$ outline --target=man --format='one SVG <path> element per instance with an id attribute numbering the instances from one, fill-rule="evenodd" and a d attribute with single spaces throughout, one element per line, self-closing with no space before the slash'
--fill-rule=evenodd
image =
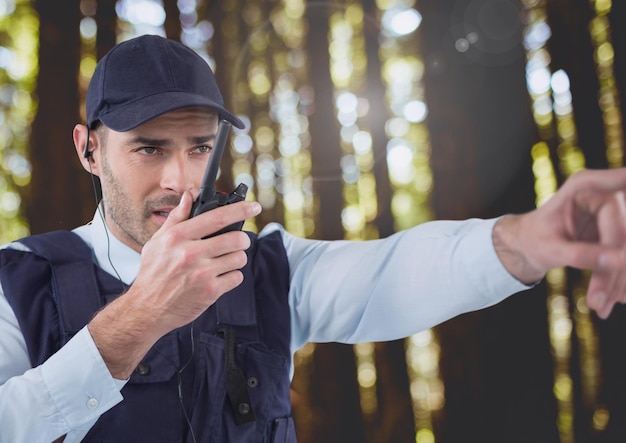
<path id="1" fill-rule="evenodd" d="M 87 123 L 74 127 L 73 141 L 84 168 L 101 179 L 103 197 L 92 222 L 73 231 L 32 237 L 10 244 L 0 254 L 0 442 L 78 441 L 151 442 L 261 441 L 295 442 L 289 403 L 289 386 L 293 353 L 307 341 L 379 341 L 405 337 L 467 311 L 485 308 L 535 284 L 553 267 L 572 266 L 593 271 L 587 301 L 603 319 L 617 302 L 625 302 L 626 170 L 585 171 L 570 179 L 548 203 L 533 212 L 491 220 L 445 221 L 430 222 L 382 240 L 363 242 L 327 242 L 296 238 L 273 224 L 257 235 L 236 231 L 209 236 L 227 226 L 258 214 L 262 208 L 256 202 L 238 202 L 189 218 L 220 119 L 241 127 L 243 123 L 226 109 L 210 69 L 202 59 L 183 45 L 155 36 L 142 36 L 116 46 L 97 66 L 87 94 Z"/>

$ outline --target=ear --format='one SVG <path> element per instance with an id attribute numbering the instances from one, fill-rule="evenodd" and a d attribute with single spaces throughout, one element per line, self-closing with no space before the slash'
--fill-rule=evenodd
<path id="1" fill-rule="evenodd" d="M 98 147 L 99 138 L 95 136 L 94 131 L 89 131 L 85 125 L 78 124 L 74 127 L 73 134 L 73 139 L 76 152 L 83 167 L 86 171 L 95 175 L 98 176 L 99 174 L 94 157 L 94 152 Z"/>

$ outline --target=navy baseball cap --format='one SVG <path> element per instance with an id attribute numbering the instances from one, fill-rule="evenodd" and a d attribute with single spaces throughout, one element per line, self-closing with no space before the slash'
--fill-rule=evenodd
<path id="1" fill-rule="evenodd" d="M 144 35 L 119 43 L 99 61 L 89 85 L 86 98 L 87 125 L 92 128 L 95 121 L 101 120 L 107 127 L 119 132 L 128 131 L 150 120 L 168 112 L 183 108 L 196 107 L 208 108 L 216 111 L 221 119 L 229 120 L 236 128 L 245 128 L 244 123 L 232 113 L 225 109 L 223 99 L 211 69 L 204 59 L 194 51 L 180 43 L 155 35 Z"/>

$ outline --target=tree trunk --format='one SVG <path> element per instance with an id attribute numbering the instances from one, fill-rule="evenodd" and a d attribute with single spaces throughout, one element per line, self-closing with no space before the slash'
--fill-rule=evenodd
<path id="1" fill-rule="evenodd" d="M 163 0 L 163 3 L 166 14 L 166 17 L 164 25 L 165 33 L 167 38 L 178 41 L 181 41 L 182 26 L 180 18 L 180 11 L 178 7 L 177 0 Z"/>
<path id="2" fill-rule="evenodd" d="M 587 30 L 592 17 L 589 1 L 585 0 L 553 0 L 547 3 L 548 22 L 552 31 L 548 46 L 551 56 L 551 71 L 555 72 L 562 68 L 569 76 L 575 122 L 579 145 L 585 156 L 586 166 L 595 169 L 607 167 L 606 146 L 603 135 L 604 131 L 604 125 L 598 100 L 599 96 L 599 83 L 594 58 L 594 50 L 589 32 L 580 32 L 582 28 Z"/>
<path id="3" fill-rule="evenodd" d="M 99 61 L 108 51 L 114 47 L 117 41 L 117 22 L 118 18 L 115 8 L 117 0 L 98 0 L 97 4 L 96 21 L 97 25 L 96 48 L 96 56 Z"/>
<path id="4" fill-rule="evenodd" d="M 40 20 L 39 72 L 36 91 L 39 98 L 38 109 L 32 128 L 30 158 L 33 167 L 30 199 L 27 203 L 26 212 L 32 234 L 59 229 L 70 229 L 89 220 L 93 213 L 94 203 L 90 180 L 77 159 L 72 141 L 72 128 L 80 121 L 78 88 L 77 79 L 81 48 L 79 29 L 80 16 L 79 1 L 75 0 L 60 3 L 38 0 L 35 4 Z"/>

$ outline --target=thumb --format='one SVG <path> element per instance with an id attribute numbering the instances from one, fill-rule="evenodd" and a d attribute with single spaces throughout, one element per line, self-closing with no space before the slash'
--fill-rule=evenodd
<path id="1" fill-rule="evenodd" d="M 189 191 L 185 191 L 182 195 L 178 205 L 170 212 L 167 218 L 159 230 L 166 230 L 175 225 L 183 221 L 188 219 L 191 211 L 191 207 L 193 202 L 192 197 Z"/>

